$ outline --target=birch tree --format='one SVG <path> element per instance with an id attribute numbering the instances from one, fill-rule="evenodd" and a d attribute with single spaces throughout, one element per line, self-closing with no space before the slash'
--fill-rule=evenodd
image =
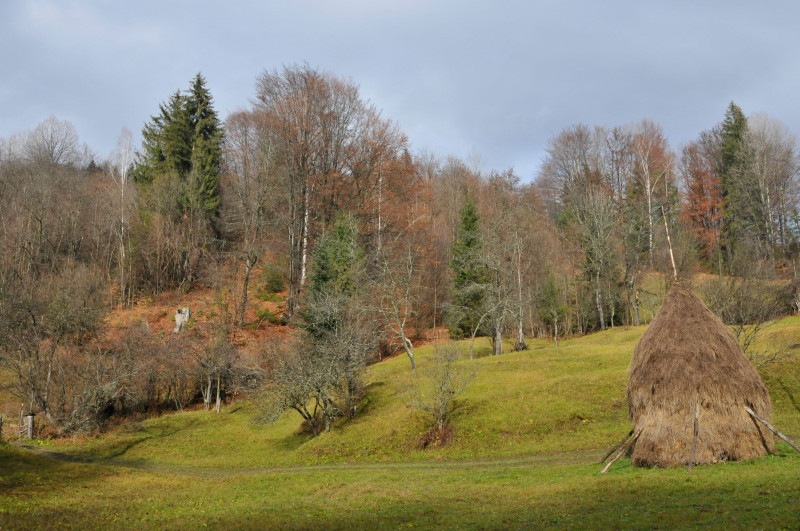
<path id="1" fill-rule="evenodd" d="M 129 265 L 127 249 L 129 245 L 129 237 L 127 214 L 131 201 L 129 182 L 129 175 L 133 160 L 132 133 L 127 128 L 123 128 L 118 139 L 118 147 L 112 158 L 110 176 L 113 180 L 119 192 L 118 219 L 119 223 L 116 228 L 119 246 L 118 257 L 119 282 L 121 302 L 125 303 L 128 299 L 128 290 L 126 269 Z"/>

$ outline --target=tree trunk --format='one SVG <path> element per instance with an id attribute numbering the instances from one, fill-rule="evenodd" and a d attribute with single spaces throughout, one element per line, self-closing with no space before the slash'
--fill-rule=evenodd
<path id="1" fill-rule="evenodd" d="M 517 336 L 517 340 L 514 349 L 516 351 L 520 351 L 527 350 L 528 347 L 524 339 L 524 334 L 522 317 L 520 314 L 520 318 L 518 324 Z"/>
<path id="2" fill-rule="evenodd" d="M 307 262 L 308 246 L 309 230 L 308 226 L 309 220 L 309 194 L 308 185 L 306 184 L 303 191 L 303 218 L 301 244 L 300 284 L 301 288 L 305 284 L 306 276 Z"/>
<path id="3" fill-rule="evenodd" d="M 523 320 L 524 316 L 522 289 L 521 266 L 521 249 L 518 243 L 517 248 L 517 270 L 518 292 L 518 303 L 519 307 L 518 322 L 517 341 L 514 348 L 515 351 L 527 350 L 527 346 L 524 340 Z"/>
<path id="4" fill-rule="evenodd" d="M 216 377 L 216 413 L 218 414 L 220 413 L 221 405 L 221 394 L 220 390 L 221 384 L 221 380 L 219 374 L 217 374 Z"/>
<path id="5" fill-rule="evenodd" d="M 649 174 L 646 179 L 646 190 L 648 213 L 648 241 L 649 263 L 651 270 L 653 266 L 653 236 L 654 230 L 653 225 L 652 202 L 652 195 L 651 182 Z"/>
<path id="6" fill-rule="evenodd" d="M 558 321 L 557 317 L 554 321 L 554 339 L 555 347 L 558 348 Z"/>
<path id="7" fill-rule="evenodd" d="M 601 330 L 605 330 L 606 329 L 601 291 L 600 278 L 600 273 L 599 268 L 596 271 L 596 305 L 600 322 Z"/>
<path id="8" fill-rule="evenodd" d="M 212 386 L 212 381 L 210 373 L 207 377 L 207 385 L 204 393 L 203 391 L 204 408 L 206 411 L 210 410 L 210 406 Z"/>
<path id="9" fill-rule="evenodd" d="M 411 366 L 412 370 L 416 370 L 416 367 L 414 353 L 414 348 L 412 342 L 406 337 L 404 333 L 402 333 L 402 338 L 404 343 L 404 347 L 407 354 L 411 362 Z"/>
<path id="10" fill-rule="evenodd" d="M 493 354 L 498 355 L 502 354 L 502 320 L 498 320 L 495 324 L 494 339 L 494 350 Z"/>
<path id="11" fill-rule="evenodd" d="M 472 332 L 470 346 L 470 359 L 473 359 L 474 345 L 475 338 L 480 327 L 484 319 L 489 313 L 484 313 L 480 318 L 476 326 Z"/>
<path id="12" fill-rule="evenodd" d="M 246 310 L 248 294 L 249 277 L 253 268 L 257 262 L 257 258 L 252 252 L 248 252 L 248 255 L 245 261 L 245 268 L 242 292 L 238 318 L 237 321 L 237 325 L 240 329 L 243 327 Z"/>

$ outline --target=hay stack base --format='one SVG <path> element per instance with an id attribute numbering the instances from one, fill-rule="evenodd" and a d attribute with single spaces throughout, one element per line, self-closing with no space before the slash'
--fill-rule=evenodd
<path id="1" fill-rule="evenodd" d="M 768 392 L 758 373 L 746 357 L 732 332 L 686 287 L 675 283 L 666 297 L 664 303 L 636 347 L 631 364 L 628 391 L 629 416 L 639 436 L 633 446 L 631 457 L 634 465 L 667 467 L 708 464 L 729 460 L 746 460 L 762 456 L 774 450 L 772 433 L 759 424 L 746 412 L 745 407 L 750 407 L 759 417 L 770 420 L 771 408 Z"/>

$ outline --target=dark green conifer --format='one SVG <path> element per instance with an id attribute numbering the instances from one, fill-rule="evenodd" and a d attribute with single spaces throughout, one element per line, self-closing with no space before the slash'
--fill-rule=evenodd
<path id="1" fill-rule="evenodd" d="M 745 142 L 744 138 L 747 126 L 747 120 L 740 107 L 731 101 L 725 114 L 720 133 L 720 166 L 719 173 L 722 192 L 722 225 L 720 239 L 720 248 L 723 256 L 729 264 L 734 256 L 736 241 L 743 236 L 742 232 L 748 223 L 746 219 L 748 191 L 744 181 L 745 174 L 743 170 Z"/>
<path id="2" fill-rule="evenodd" d="M 144 126 L 142 150 L 138 153 L 133 175 L 135 181 L 147 186 L 160 179 L 178 179 L 180 186 L 163 186 L 165 190 L 180 190 L 179 204 L 182 211 L 201 215 L 213 225 L 220 200 L 219 195 L 220 164 L 222 155 L 222 128 L 217 114 L 213 107 L 211 94 L 205 85 L 205 80 L 199 72 L 193 80 L 191 89 L 185 94 L 175 92 L 167 102 L 159 105 L 159 114 L 155 116 Z"/>
<path id="3" fill-rule="evenodd" d="M 453 272 L 453 301 L 449 315 L 449 327 L 452 337 L 463 337 L 472 334 L 480 320 L 485 297 L 485 287 L 490 279 L 482 258 L 482 245 L 480 231 L 480 217 L 472 199 L 468 196 L 460 211 L 460 217 L 457 237 L 452 249 L 451 268 Z"/>
<path id="4" fill-rule="evenodd" d="M 193 81 L 191 90 L 186 97 L 186 110 L 192 133 L 191 142 L 190 173 L 191 177 L 187 195 L 191 194 L 187 202 L 187 208 L 194 206 L 202 211 L 210 218 L 216 217 L 216 211 L 220 201 L 219 194 L 219 181 L 222 152 L 222 129 L 216 112 L 213 107 L 211 94 L 205 86 L 205 79 L 198 73 Z"/>

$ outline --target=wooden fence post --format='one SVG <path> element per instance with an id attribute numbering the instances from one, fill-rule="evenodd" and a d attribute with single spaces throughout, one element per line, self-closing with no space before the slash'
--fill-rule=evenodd
<path id="1" fill-rule="evenodd" d="M 26 437 L 29 439 L 33 439 L 34 427 L 34 413 L 30 412 L 25 418 L 25 427 Z"/>

